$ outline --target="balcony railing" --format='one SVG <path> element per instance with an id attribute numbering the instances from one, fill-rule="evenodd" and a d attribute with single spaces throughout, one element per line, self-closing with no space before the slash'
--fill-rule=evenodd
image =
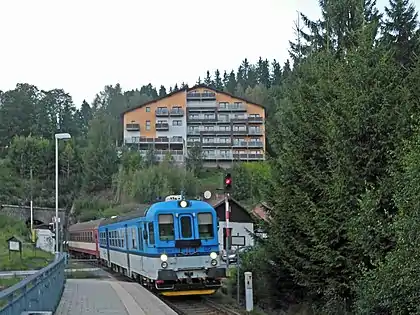
<path id="1" fill-rule="evenodd" d="M 169 129 L 169 124 L 167 123 L 159 123 L 155 125 L 157 131 L 168 131 Z"/>
<path id="2" fill-rule="evenodd" d="M 219 104 L 219 106 L 218 110 L 221 111 L 245 111 L 247 110 L 247 106 L 246 105 L 241 103 L 242 104 Z"/>
<path id="3" fill-rule="evenodd" d="M 148 144 L 157 143 L 178 143 L 182 144 L 183 142 L 183 138 L 181 137 L 170 137 L 172 138 L 166 137 L 154 138 L 142 137 L 138 136 L 140 137 L 136 137 L 126 138 L 125 141 L 126 144 L 131 144 L 150 143 Z"/>
<path id="4" fill-rule="evenodd" d="M 139 124 L 135 124 L 131 123 L 132 124 L 126 124 L 126 131 L 140 131 L 140 126 Z"/>
<path id="5" fill-rule="evenodd" d="M 169 115 L 169 110 L 165 109 L 167 110 L 161 110 L 157 109 L 155 112 L 156 117 L 168 117 Z"/>
<path id="6" fill-rule="evenodd" d="M 201 93 L 197 92 L 191 92 L 187 93 L 187 100 L 212 100 L 216 99 L 216 93 L 212 92 L 205 92 Z"/>
<path id="7" fill-rule="evenodd" d="M 170 116 L 177 117 L 182 117 L 184 114 L 184 110 L 182 109 L 171 109 L 170 112 Z"/>
<path id="8" fill-rule="evenodd" d="M 264 122 L 264 118 L 262 117 L 248 117 L 248 122 L 253 123 L 260 123 Z"/>

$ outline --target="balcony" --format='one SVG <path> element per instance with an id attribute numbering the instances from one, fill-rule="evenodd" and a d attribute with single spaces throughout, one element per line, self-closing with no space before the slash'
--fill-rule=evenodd
<path id="1" fill-rule="evenodd" d="M 132 124 L 126 124 L 126 131 L 140 131 L 140 125 L 135 123 L 130 123 Z"/>
<path id="2" fill-rule="evenodd" d="M 155 116 L 158 117 L 168 117 L 169 115 L 169 110 L 167 109 L 157 109 L 155 112 Z"/>
<path id="3" fill-rule="evenodd" d="M 160 162 L 164 160 L 168 153 L 169 154 L 170 154 L 176 163 L 177 162 L 183 162 L 184 160 L 184 154 L 183 150 L 154 150 L 153 152 L 156 159 L 156 160 Z M 148 151 L 149 150 L 139 150 L 140 154 L 145 157 L 147 155 Z"/>
<path id="4" fill-rule="evenodd" d="M 237 124 L 243 124 L 249 121 L 248 120 L 246 117 L 236 117 L 231 119 L 232 123 Z"/>
<path id="5" fill-rule="evenodd" d="M 236 111 L 246 111 L 247 109 L 246 105 L 245 105 L 241 103 L 236 103 L 238 104 L 219 104 L 218 112 L 224 112 L 229 111 L 227 112 Z"/>
<path id="6" fill-rule="evenodd" d="M 187 101 L 190 100 L 202 101 L 203 100 L 215 100 L 216 98 L 216 93 L 212 92 L 205 92 L 201 93 L 197 92 L 190 92 L 188 93 L 187 94 Z"/>
<path id="7" fill-rule="evenodd" d="M 259 154 L 241 153 L 243 154 L 234 153 L 233 156 L 234 159 L 237 160 L 264 160 L 264 154 Z"/>
<path id="8" fill-rule="evenodd" d="M 178 109 L 172 108 L 170 111 L 169 115 L 172 117 L 180 117 L 184 116 L 184 110 L 182 109 Z"/>
<path id="9" fill-rule="evenodd" d="M 230 142 L 220 142 L 216 140 L 212 141 L 211 139 L 210 141 L 206 141 L 202 143 L 202 146 L 205 147 L 231 147 L 232 145 L 232 143 Z"/>
<path id="10" fill-rule="evenodd" d="M 263 135 L 263 131 L 260 129 L 249 129 L 249 134 L 252 135 Z"/>
<path id="11" fill-rule="evenodd" d="M 188 117 L 188 121 L 193 123 L 196 122 L 212 122 L 216 121 L 216 116 L 214 115 L 189 115 Z"/>
<path id="12" fill-rule="evenodd" d="M 131 137 L 125 138 L 125 143 L 128 144 L 155 144 L 153 143 L 162 144 L 168 143 L 175 144 L 182 144 L 183 142 L 183 138 L 181 137 L 170 137 L 172 138 L 167 137 L 153 138 L 143 137 L 139 137 L 135 136 L 137 137 Z"/>
<path id="13" fill-rule="evenodd" d="M 169 131 L 169 124 L 167 123 L 158 123 L 155 125 L 156 131 Z"/>
<path id="14" fill-rule="evenodd" d="M 248 134 L 248 130 L 246 128 L 244 129 L 233 129 L 232 133 L 235 135 L 244 135 Z"/>
<path id="15" fill-rule="evenodd" d="M 262 148 L 264 147 L 264 143 L 261 141 L 249 141 L 248 143 L 248 147 L 257 148 Z"/>
<path id="16" fill-rule="evenodd" d="M 246 147 L 248 146 L 248 142 L 246 141 L 235 141 L 233 145 L 233 147 Z"/>
<path id="17" fill-rule="evenodd" d="M 253 123 L 262 123 L 264 122 L 264 118 L 262 117 L 248 117 L 248 122 Z"/>

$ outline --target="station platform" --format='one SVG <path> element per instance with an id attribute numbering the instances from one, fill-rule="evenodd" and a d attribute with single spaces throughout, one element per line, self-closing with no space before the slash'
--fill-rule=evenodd
<path id="1" fill-rule="evenodd" d="M 176 315 L 177 313 L 150 292 L 137 283 L 120 281 L 108 278 L 110 279 L 67 279 L 64 291 L 59 305 L 54 315 L 92 315 L 90 314 L 117 315 Z"/>

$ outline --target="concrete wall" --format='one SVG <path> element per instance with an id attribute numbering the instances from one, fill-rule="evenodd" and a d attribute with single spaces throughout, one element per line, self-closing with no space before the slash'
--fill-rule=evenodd
<path id="1" fill-rule="evenodd" d="M 47 229 L 37 229 L 36 232 L 37 238 L 36 247 L 48 252 L 53 253 L 55 252 L 55 240 L 51 231 Z"/>
<path id="2" fill-rule="evenodd" d="M 6 215 L 14 218 L 20 220 L 25 221 L 30 219 L 31 213 L 29 206 L 7 205 L 3 204 L 0 208 L 0 214 Z M 34 220 L 39 220 L 46 224 L 51 223 L 53 218 L 55 215 L 55 209 L 53 208 L 37 207 L 33 207 Z M 60 224 L 66 224 L 66 213 L 65 209 L 59 209 Z"/>

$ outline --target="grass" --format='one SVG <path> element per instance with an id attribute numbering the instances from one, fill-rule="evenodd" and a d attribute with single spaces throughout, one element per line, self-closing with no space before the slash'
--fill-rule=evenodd
<path id="1" fill-rule="evenodd" d="M 52 254 L 35 248 L 29 241 L 29 232 L 24 223 L 3 215 L 0 215 L 0 271 L 34 270 L 40 269 L 46 266 L 53 261 L 54 257 Z M 21 237 L 26 243 L 22 244 L 22 258 L 18 252 L 11 252 L 9 257 L 8 245 L 6 240 L 15 235 Z"/>
<path id="2" fill-rule="evenodd" d="M 24 278 L 18 277 L 13 277 L 11 278 L 0 278 L 0 291 L 5 289 L 21 281 Z"/>

